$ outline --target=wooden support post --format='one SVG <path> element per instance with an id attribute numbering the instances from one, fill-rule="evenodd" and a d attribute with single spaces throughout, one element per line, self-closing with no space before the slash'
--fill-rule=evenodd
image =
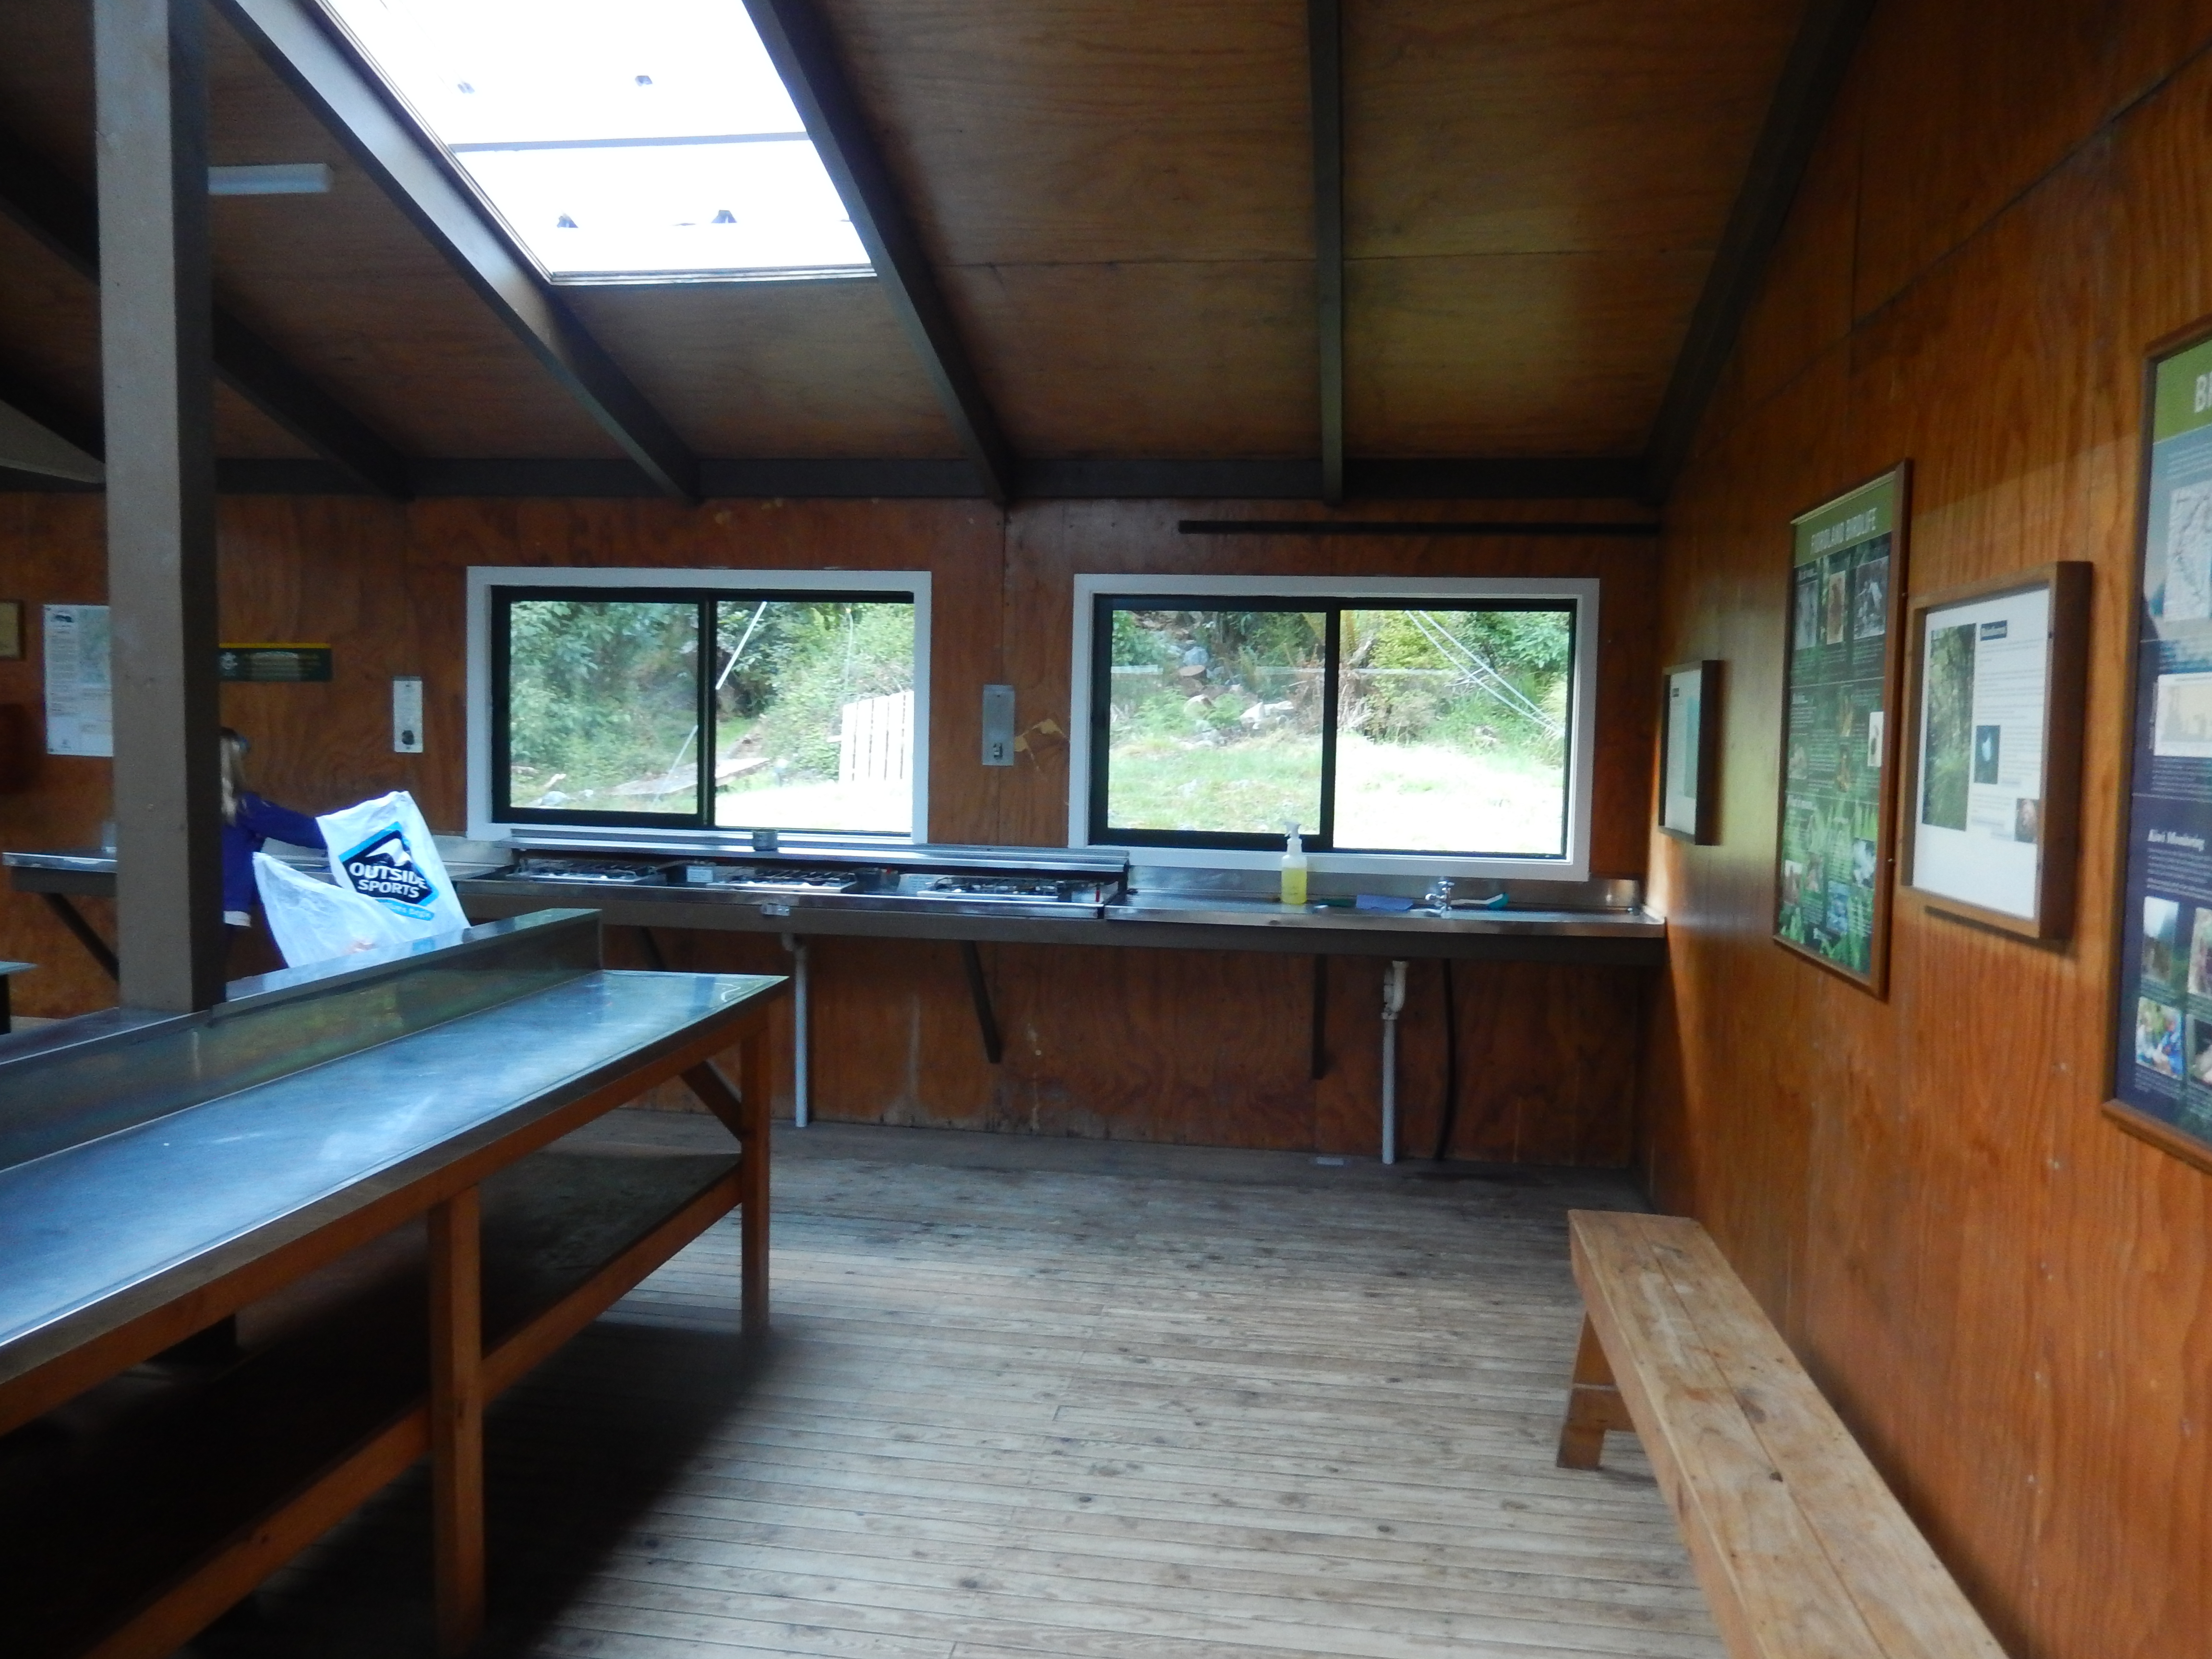
<path id="1" fill-rule="evenodd" d="M 173 1013 L 206 1009 L 223 998 L 225 954 L 221 892 L 213 374 L 204 6 L 197 0 L 94 0 L 94 16 L 114 781 L 121 1000 L 127 1006 Z"/>
<path id="2" fill-rule="evenodd" d="M 1635 1425 L 1615 1382 L 1613 1372 L 1591 1320 L 1585 1315 L 1573 1372 L 1567 1411 L 1562 1427 L 1557 1462 L 1560 1468 L 1594 1470 L 1601 1462 L 1607 1431 L 1635 1432 Z"/>
<path id="3" fill-rule="evenodd" d="M 739 1141 L 742 1151 L 740 1220 L 742 1326 L 748 1337 L 765 1334 L 769 1321 L 769 1180 L 773 1065 L 769 1040 L 764 1020 L 757 1020 L 743 1039 L 740 1054 L 741 1088 L 734 1091 L 711 1060 L 685 1070 L 684 1081 Z"/>
<path id="4" fill-rule="evenodd" d="M 741 1212 L 743 1325 L 748 1338 L 765 1338 L 769 1326 L 769 1251 L 770 1158 L 772 1128 L 773 1063 L 768 1022 L 763 1018 L 744 1040 L 741 1066 L 744 1194 Z"/>
<path id="5" fill-rule="evenodd" d="M 480 1221 L 479 1191 L 471 1187 L 429 1212 L 430 1418 L 436 1626 L 439 1652 L 449 1658 L 470 1649 L 482 1632 L 485 1615 L 485 1580 Z"/>

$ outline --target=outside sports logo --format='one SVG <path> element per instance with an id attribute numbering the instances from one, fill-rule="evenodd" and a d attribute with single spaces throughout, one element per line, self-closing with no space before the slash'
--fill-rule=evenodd
<path id="1" fill-rule="evenodd" d="M 423 921 L 434 919 L 431 905 L 437 890 L 416 865 L 402 829 L 396 822 L 372 835 L 343 855 L 341 863 L 354 890 L 404 915 Z"/>

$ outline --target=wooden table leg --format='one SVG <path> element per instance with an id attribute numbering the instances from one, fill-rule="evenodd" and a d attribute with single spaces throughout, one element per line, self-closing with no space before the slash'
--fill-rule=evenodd
<path id="1" fill-rule="evenodd" d="M 432 1209 L 428 1216 L 430 1298 L 430 1415 L 437 1644 L 441 1656 L 459 1656 L 472 1645 L 482 1633 L 485 1615 L 485 1570 L 479 1194 L 471 1187 Z"/>
<path id="2" fill-rule="evenodd" d="M 764 1018 L 745 1039 L 741 1056 L 741 1139 L 744 1149 L 744 1197 L 741 1211 L 743 1329 L 748 1337 L 765 1336 L 769 1322 L 769 1237 L 770 1158 L 772 1133 L 773 1064 L 769 1033 Z"/>
<path id="3" fill-rule="evenodd" d="M 1634 1424 L 1615 1385 L 1613 1371 L 1588 1315 L 1583 1322 L 1565 1421 L 1562 1425 L 1557 1462 L 1562 1468 L 1594 1470 L 1601 1463 L 1605 1434 L 1609 1431 L 1634 1432 Z"/>
<path id="4" fill-rule="evenodd" d="M 682 1073 L 686 1083 L 738 1140 L 742 1151 L 740 1219 L 743 1330 L 749 1337 L 765 1334 L 769 1327 L 769 1172 L 772 1125 L 773 1060 L 769 1033 L 764 1018 L 757 1021 L 740 1041 L 740 1086 L 734 1091 L 712 1060 L 700 1063 Z"/>

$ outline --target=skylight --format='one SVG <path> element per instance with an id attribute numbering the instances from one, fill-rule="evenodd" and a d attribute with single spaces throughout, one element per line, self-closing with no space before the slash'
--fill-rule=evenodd
<path id="1" fill-rule="evenodd" d="M 860 239 L 740 0 L 322 0 L 328 10 L 550 275 L 568 283 L 853 276 L 871 270 Z"/>

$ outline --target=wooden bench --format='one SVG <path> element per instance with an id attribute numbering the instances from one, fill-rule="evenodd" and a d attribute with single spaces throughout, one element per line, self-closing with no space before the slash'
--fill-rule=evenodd
<path id="1" fill-rule="evenodd" d="M 1597 1468 L 1607 1431 L 1637 1432 L 1674 1512 L 1729 1654 L 1747 1659 L 2003 1659 L 2002 1649 L 1702 1227 L 1685 1218 L 1581 1211 L 1571 1212 L 1573 1267 L 1587 1310 L 1558 1457 L 1563 1468 Z"/>

